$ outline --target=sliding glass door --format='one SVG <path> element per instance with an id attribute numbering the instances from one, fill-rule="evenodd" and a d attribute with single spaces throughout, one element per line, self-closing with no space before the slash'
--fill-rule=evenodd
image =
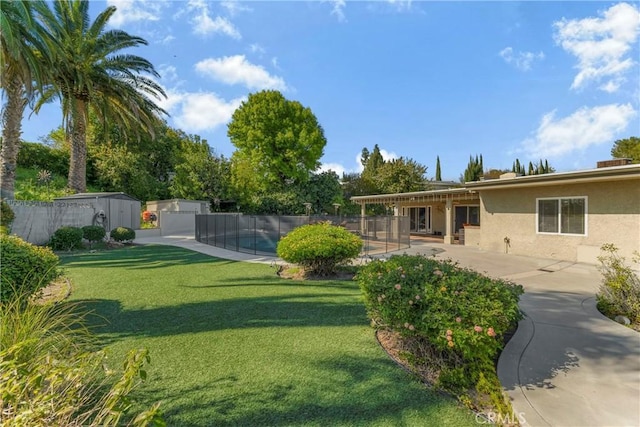
<path id="1" fill-rule="evenodd" d="M 424 207 L 414 207 L 408 208 L 408 213 L 405 207 L 405 214 L 410 217 L 410 231 L 414 233 L 421 233 L 428 234 L 432 232 L 432 227 L 431 206 Z"/>

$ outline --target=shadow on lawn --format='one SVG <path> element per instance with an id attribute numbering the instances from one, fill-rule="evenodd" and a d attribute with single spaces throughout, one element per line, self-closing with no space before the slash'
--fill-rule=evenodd
<path id="1" fill-rule="evenodd" d="M 87 317 L 97 333 L 113 335 L 113 340 L 129 336 L 147 336 L 152 337 L 199 332 L 243 328 L 296 326 L 336 326 L 367 325 L 367 320 L 364 306 L 357 301 L 349 302 L 340 299 L 346 295 L 342 293 L 329 293 L 314 295 L 302 294 L 239 298 L 199 302 L 145 309 L 122 310 L 120 302 L 113 300 L 75 300 L 91 314 Z M 334 299 L 329 303 L 326 299 Z"/>
<path id="2" fill-rule="evenodd" d="M 161 245 L 146 245 L 144 246 L 133 246 L 115 250 L 95 252 L 86 252 L 75 254 L 64 254 L 60 256 L 63 263 L 70 266 L 86 268 L 107 268 L 150 269 L 197 264 L 228 264 L 237 263 L 237 261 L 231 261 L 213 257 L 181 248 Z"/>
<path id="3" fill-rule="evenodd" d="M 461 410 L 450 403 L 447 410 L 444 402 L 451 399 L 427 390 L 386 358 L 359 355 L 324 357 L 319 355 L 316 360 L 301 360 L 300 364 L 309 364 L 311 378 L 302 384 L 295 376 L 281 378 L 275 383 L 246 383 L 234 377 L 227 377 L 208 383 L 199 384 L 179 392 L 151 387 L 144 392 L 151 396 L 162 396 L 164 413 L 168 425 L 193 426 L 282 426 L 286 425 L 367 426 L 374 424 L 391 425 L 457 425 L 467 416 L 459 414 Z M 472 417 L 469 412 L 467 425 L 471 425 Z"/>

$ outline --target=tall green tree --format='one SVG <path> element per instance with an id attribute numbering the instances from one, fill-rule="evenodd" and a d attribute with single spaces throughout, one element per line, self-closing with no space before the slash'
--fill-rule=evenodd
<path id="1" fill-rule="evenodd" d="M 173 197 L 199 200 L 209 200 L 213 208 L 217 209 L 222 201 L 227 201 L 231 198 L 230 177 L 230 161 L 223 156 L 216 156 L 206 140 L 202 140 L 197 136 L 189 136 L 182 140 L 179 158 L 175 167 L 175 175 L 171 182 L 170 190 Z"/>
<path id="2" fill-rule="evenodd" d="M 149 77 L 160 77 L 152 64 L 142 57 L 123 52 L 127 50 L 147 44 L 146 40 L 119 30 L 106 30 L 107 23 L 117 9 L 113 6 L 108 7 L 91 22 L 89 14 L 89 0 L 56 0 L 50 13 L 43 15 L 43 23 L 50 35 L 46 41 L 48 50 L 53 62 L 51 87 L 45 91 L 36 109 L 49 100 L 58 98 L 61 102 L 66 135 L 71 147 L 68 185 L 75 192 L 86 192 L 87 131 L 90 108 L 102 121 L 115 123 L 124 134 L 136 135 L 140 132 L 152 133 L 159 122 L 159 115 L 166 114 L 155 102 L 166 96 L 161 86 Z"/>
<path id="3" fill-rule="evenodd" d="M 312 174 L 308 182 L 303 185 L 301 193 L 301 197 L 306 202 L 312 203 L 312 208 L 315 213 L 323 213 L 334 214 L 333 203 L 342 203 L 342 190 L 339 177 L 334 171 L 325 171 L 316 174 Z"/>
<path id="4" fill-rule="evenodd" d="M 622 139 L 615 141 L 613 146 L 611 150 L 611 155 L 615 158 L 628 158 L 632 159 L 632 163 L 640 163 L 640 138 L 632 136 L 628 138 Z"/>
<path id="5" fill-rule="evenodd" d="M 462 182 L 468 182 L 479 181 L 483 174 L 483 160 L 481 154 L 479 158 L 477 154 L 474 159 L 471 155 L 466 169 L 463 174 L 462 178 Z"/>
<path id="6" fill-rule="evenodd" d="M 425 175 L 428 168 L 411 159 L 400 158 L 385 161 L 378 169 L 375 181 L 380 192 L 387 194 L 420 191 L 425 189 L 427 182 Z"/>
<path id="7" fill-rule="evenodd" d="M 374 178 L 380 168 L 385 162 L 380 150 L 378 144 L 375 144 L 373 150 L 368 157 L 366 163 L 364 166 L 363 175 L 370 179 Z"/>
<path id="8" fill-rule="evenodd" d="M 244 182 L 263 192 L 283 189 L 292 183 L 300 183 L 308 181 L 310 172 L 317 170 L 326 142 L 323 130 L 312 111 L 298 102 L 287 100 L 279 91 L 267 90 L 251 94 L 233 114 L 227 133 L 232 143 L 237 149 L 232 156 L 234 175 L 244 175 Z"/>
<path id="9" fill-rule="evenodd" d="M 435 180 L 438 181 L 442 181 L 441 172 L 441 168 L 439 156 L 437 156 L 436 167 L 435 176 Z"/>
<path id="10" fill-rule="evenodd" d="M 2 145 L 0 151 L 0 197 L 13 199 L 14 195 L 16 164 L 20 146 L 20 138 L 22 131 L 22 120 L 25 108 L 29 100 L 33 98 L 35 91 L 42 88 L 47 80 L 46 74 L 50 68 L 50 61 L 42 42 L 45 32 L 37 18 L 38 12 L 48 9 L 45 2 L 39 0 L 31 1 L 4 0 L 0 7 L 0 86 L 3 90 L 4 100 L 2 111 Z"/>

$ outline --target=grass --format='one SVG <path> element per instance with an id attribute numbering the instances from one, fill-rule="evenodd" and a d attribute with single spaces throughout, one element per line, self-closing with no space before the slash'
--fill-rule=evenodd
<path id="1" fill-rule="evenodd" d="M 141 405 L 149 406 L 160 399 L 168 426 L 281 426 L 290 425 L 327 426 L 420 426 L 427 425 L 450 426 L 476 425 L 474 415 L 450 398 L 432 392 L 392 362 L 377 344 L 368 322 L 357 284 L 351 281 L 295 281 L 278 278 L 269 266 L 220 260 L 182 249 L 163 246 L 143 246 L 110 251 L 61 256 L 66 272 L 73 282 L 72 298 L 94 312 L 93 321 L 99 338 L 117 361 L 131 348 L 148 347 L 153 361 L 148 369 L 149 379 L 136 393 Z"/>

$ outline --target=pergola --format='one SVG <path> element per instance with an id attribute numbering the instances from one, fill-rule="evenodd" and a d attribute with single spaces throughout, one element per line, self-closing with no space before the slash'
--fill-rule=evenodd
<path id="1" fill-rule="evenodd" d="M 356 196 L 351 197 L 351 201 L 361 206 L 361 216 L 366 216 L 366 204 L 382 204 L 394 208 L 394 215 L 399 215 L 400 208 L 404 206 L 414 206 L 421 203 L 443 203 L 445 211 L 445 228 L 444 243 L 451 244 L 454 242 L 454 211 L 453 206 L 462 202 L 479 202 L 479 196 L 476 191 L 465 188 L 452 188 L 445 189 L 403 193 Z"/>

